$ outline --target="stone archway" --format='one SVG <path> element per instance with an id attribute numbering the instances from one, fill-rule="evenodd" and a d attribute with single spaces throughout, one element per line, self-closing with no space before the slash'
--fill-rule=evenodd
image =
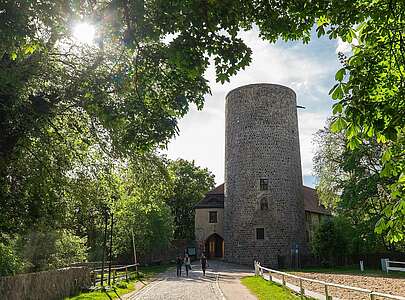
<path id="1" fill-rule="evenodd" d="M 221 236 L 216 233 L 214 233 L 207 238 L 205 242 L 205 252 L 207 257 L 210 258 L 223 258 L 224 252 L 224 240 Z"/>

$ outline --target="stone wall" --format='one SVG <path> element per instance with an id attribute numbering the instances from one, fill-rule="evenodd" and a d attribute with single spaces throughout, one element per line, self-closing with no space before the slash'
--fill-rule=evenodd
<path id="1" fill-rule="evenodd" d="M 90 269 L 85 267 L 72 267 L 55 270 L 32 273 L 15 275 L 15 276 L 0 277 L 0 299 L 15 300 L 41 300 L 45 299 L 50 300 L 57 300 L 78 294 L 82 288 L 86 288 L 91 285 L 90 278 Z"/>
<path id="2" fill-rule="evenodd" d="M 224 237 L 225 241 L 225 260 L 245 264 L 252 264 L 255 259 L 267 266 L 278 267 L 281 258 L 287 265 L 291 257 L 291 249 L 298 245 L 301 253 L 306 251 L 302 180 L 296 105 L 296 96 L 293 90 L 284 86 L 269 84 L 254 84 L 235 89 L 226 96 L 225 165 Z M 259 184 L 261 178 L 268 179 L 269 185 L 268 190 L 260 191 Z M 256 240 L 256 228 L 264 228 L 264 240 Z M 268 204 L 268 209 L 261 209 L 260 202 L 264 199 Z"/>

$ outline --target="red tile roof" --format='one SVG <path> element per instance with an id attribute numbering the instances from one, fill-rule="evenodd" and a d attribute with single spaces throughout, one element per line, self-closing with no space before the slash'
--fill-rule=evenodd
<path id="1" fill-rule="evenodd" d="M 224 208 L 224 184 L 222 184 L 209 191 L 207 194 L 201 201 L 194 206 L 196 208 Z M 315 189 L 309 187 L 303 186 L 304 203 L 304 207 L 305 211 L 307 211 L 322 214 L 330 215 L 330 213 L 323 205 L 319 203 L 319 199 Z"/>
<path id="2" fill-rule="evenodd" d="M 319 203 L 319 199 L 316 190 L 312 188 L 305 186 L 303 186 L 304 203 L 304 207 L 305 211 L 315 212 L 316 213 L 329 215 L 331 214 L 323 205 Z"/>
<path id="3" fill-rule="evenodd" d="M 224 183 L 216 187 L 212 190 L 207 193 L 208 194 L 224 194 Z"/>

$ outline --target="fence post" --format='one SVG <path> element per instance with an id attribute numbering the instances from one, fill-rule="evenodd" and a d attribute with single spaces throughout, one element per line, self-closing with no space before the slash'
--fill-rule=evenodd
<path id="1" fill-rule="evenodd" d="M 329 300 L 328 287 L 325 283 L 325 288 L 324 286 L 325 290 L 325 299 L 328 300 Z"/>
<path id="2" fill-rule="evenodd" d="M 115 284 L 116 275 L 116 271 L 114 268 L 113 273 L 113 284 Z"/>
<path id="3" fill-rule="evenodd" d="M 374 294 L 373 293 L 372 291 L 370 294 L 370 300 L 375 300 L 376 299 Z"/>
<path id="4" fill-rule="evenodd" d="M 304 290 L 302 282 L 302 281 L 301 277 L 299 280 L 300 288 L 300 293 L 302 299 L 304 296 Z"/>
<path id="5" fill-rule="evenodd" d="M 286 275 L 282 274 L 282 283 L 285 287 L 286 283 L 285 280 L 285 276 Z"/>
<path id="6" fill-rule="evenodd" d="M 269 281 L 272 281 L 272 278 L 271 271 L 269 271 Z"/>
<path id="7" fill-rule="evenodd" d="M 126 280 L 127 282 L 129 278 L 128 277 L 128 268 L 127 267 L 125 268 L 126 274 Z"/>

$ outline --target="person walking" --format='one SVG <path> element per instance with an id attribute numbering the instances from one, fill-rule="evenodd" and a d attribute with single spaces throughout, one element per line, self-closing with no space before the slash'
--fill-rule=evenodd
<path id="1" fill-rule="evenodd" d="M 203 272 L 203 276 L 205 276 L 205 273 L 207 265 L 207 259 L 204 254 L 204 252 L 201 256 L 200 263 L 201 261 L 201 267 Z"/>
<path id="2" fill-rule="evenodd" d="M 179 256 L 177 256 L 176 261 L 177 277 L 181 277 L 181 270 L 183 262 L 182 258 Z"/>
<path id="3" fill-rule="evenodd" d="M 187 253 L 186 255 L 185 253 L 184 262 L 186 271 L 186 275 L 188 278 L 188 273 L 190 269 L 191 271 L 191 263 L 190 258 Z"/>

